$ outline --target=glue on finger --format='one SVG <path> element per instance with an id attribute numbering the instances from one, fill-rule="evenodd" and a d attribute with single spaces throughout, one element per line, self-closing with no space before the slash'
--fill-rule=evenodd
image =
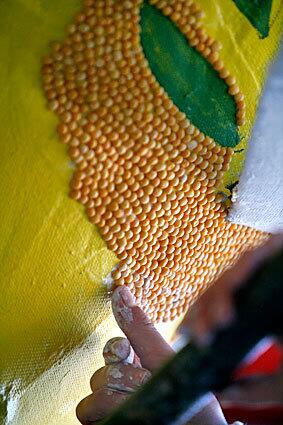
<path id="1" fill-rule="evenodd" d="M 118 363 L 133 364 L 135 355 L 134 351 L 129 342 L 127 338 L 117 337 L 109 340 L 106 344 L 103 350 L 103 354 L 106 365 Z"/>

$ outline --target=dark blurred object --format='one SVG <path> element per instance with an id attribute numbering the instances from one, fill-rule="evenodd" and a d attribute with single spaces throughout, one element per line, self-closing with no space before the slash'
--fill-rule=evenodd
<path id="1" fill-rule="evenodd" d="M 283 292 L 283 249 L 266 262 L 255 274 L 251 276 L 246 286 L 237 292 L 235 300 L 236 317 L 231 325 L 217 333 L 210 346 L 202 347 L 190 343 L 185 347 L 170 361 L 140 390 L 107 419 L 101 423 L 105 425 L 117 425 L 121 424 L 146 425 L 153 424 L 168 425 L 173 423 L 188 409 L 191 404 L 208 392 L 221 390 L 229 384 L 234 370 L 243 358 L 261 338 L 267 335 L 283 335 L 283 310 L 282 306 Z"/>

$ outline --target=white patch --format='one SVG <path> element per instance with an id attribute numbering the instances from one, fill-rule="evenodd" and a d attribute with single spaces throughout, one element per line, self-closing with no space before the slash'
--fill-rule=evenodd
<path id="1" fill-rule="evenodd" d="M 238 195 L 238 184 L 237 187 L 236 185 L 232 191 L 232 194 L 231 199 L 232 203 L 235 203 L 237 201 Z"/>
<path id="2" fill-rule="evenodd" d="M 73 169 L 72 170 L 76 169 L 76 168 L 75 164 L 71 161 L 68 161 L 68 165 L 69 169 Z"/>
<path id="3" fill-rule="evenodd" d="M 119 264 L 117 264 L 108 275 L 103 278 L 102 283 L 106 286 L 108 291 L 110 292 L 113 288 L 114 284 L 114 279 L 112 277 L 112 273 L 117 269 L 118 265 Z"/>
<path id="4" fill-rule="evenodd" d="M 129 348 L 129 344 L 127 340 L 126 339 L 118 340 L 118 337 L 117 339 L 117 343 L 112 344 L 112 352 L 114 352 L 117 357 L 122 358 L 125 354 L 125 352 L 127 352 Z M 119 344 L 118 342 L 119 340 Z"/>
<path id="5" fill-rule="evenodd" d="M 188 178 L 187 174 L 184 174 L 181 179 L 181 182 L 184 183 L 186 182 Z"/>
<path id="6" fill-rule="evenodd" d="M 115 316 L 118 321 L 119 322 L 121 318 L 128 322 L 133 322 L 133 316 L 131 308 L 129 308 L 125 306 L 120 306 L 120 296 L 117 290 L 113 294 L 112 299 L 113 311 Z"/>
<path id="7" fill-rule="evenodd" d="M 13 419 L 17 412 L 18 408 L 20 402 L 21 394 L 19 390 L 20 386 L 20 382 L 21 381 L 17 380 L 12 383 L 9 383 L 9 385 L 7 388 L 4 384 L 0 386 L 0 394 L 2 395 L 3 399 L 6 403 L 7 412 L 6 419 L 6 423 L 9 424 Z"/>
<path id="8" fill-rule="evenodd" d="M 108 388 L 109 388 L 115 391 L 115 390 L 118 391 L 125 393 L 130 393 L 128 394 L 135 392 L 135 390 L 129 387 L 117 384 L 108 384 Z"/>
<path id="9" fill-rule="evenodd" d="M 134 360 L 134 355 L 135 355 L 134 351 L 132 347 L 130 347 L 130 352 L 127 358 L 126 358 L 124 362 L 128 364 L 133 364 Z"/>
<path id="10" fill-rule="evenodd" d="M 171 296 L 172 292 L 171 288 L 167 287 L 168 288 L 162 288 L 161 293 L 169 296 L 170 294 Z"/>
<path id="11" fill-rule="evenodd" d="M 60 407 L 59 412 L 61 414 L 66 414 L 73 411 L 74 407 L 74 406 L 77 402 L 77 400 L 71 400 L 65 403 Z"/>
<path id="12" fill-rule="evenodd" d="M 194 402 L 181 417 L 179 417 L 176 421 L 171 424 L 174 425 L 181 425 L 190 421 L 195 416 L 211 403 L 215 402 L 215 396 L 211 393 L 207 393 Z M 222 413 L 219 418 L 219 423 L 217 422 L 220 425 L 227 425 L 227 423 Z"/>
<path id="13" fill-rule="evenodd" d="M 102 283 L 106 286 L 109 291 L 112 289 L 114 282 L 114 281 L 112 277 L 112 272 L 110 272 L 102 281 Z"/>
<path id="14" fill-rule="evenodd" d="M 118 367 L 113 366 L 108 369 L 108 373 L 111 377 L 115 379 L 119 379 L 123 377 L 124 376 L 119 369 L 119 367 Z"/>
<path id="15" fill-rule="evenodd" d="M 194 149 L 196 148 L 198 144 L 196 140 L 192 139 L 187 145 L 188 149 Z"/>

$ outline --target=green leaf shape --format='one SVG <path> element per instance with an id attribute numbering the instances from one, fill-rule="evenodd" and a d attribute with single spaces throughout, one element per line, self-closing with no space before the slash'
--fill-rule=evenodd
<path id="1" fill-rule="evenodd" d="M 269 28 L 269 24 L 272 2 L 272 0 L 233 0 L 238 8 L 246 17 L 250 22 L 258 31 L 261 35 L 264 38 L 268 36 L 270 27 Z"/>
<path id="2" fill-rule="evenodd" d="M 236 122 L 236 105 L 234 99 L 228 92 L 228 88 L 226 84 L 212 67 L 210 63 L 189 45 L 184 35 L 171 20 L 164 15 L 155 7 L 145 1 L 142 6 L 140 23 L 141 27 L 141 41 L 143 49 L 151 70 L 159 83 L 178 108 L 185 113 L 189 120 L 203 132 L 223 146 L 235 147 L 240 142 Z"/>

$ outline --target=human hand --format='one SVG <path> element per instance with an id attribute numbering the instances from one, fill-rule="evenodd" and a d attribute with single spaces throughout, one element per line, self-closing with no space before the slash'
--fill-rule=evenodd
<path id="1" fill-rule="evenodd" d="M 152 372 L 159 367 L 175 353 L 170 346 L 162 337 L 141 309 L 135 303 L 131 292 L 125 287 L 118 287 L 114 292 L 112 298 L 112 306 L 114 315 L 118 324 L 128 338 L 114 338 L 108 341 L 103 351 L 106 366 L 95 372 L 90 381 L 92 394 L 81 401 L 77 408 L 77 417 L 83 425 L 96 425 L 124 401 L 150 378 Z M 210 392 L 205 399 L 190 407 L 186 413 L 184 420 L 188 425 L 228 425 L 216 398 Z"/>
<path id="2" fill-rule="evenodd" d="M 91 379 L 90 383 L 92 394 L 87 397 L 80 402 L 77 408 L 77 416 L 81 423 L 85 425 L 93 425 L 97 424 L 115 408 L 125 400 L 136 390 L 151 376 L 151 372 L 161 366 L 174 352 L 170 346 L 162 337 L 158 332 L 142 310 L 134 303 L 134 298 L 129 290 L 125 287 L 118 287 L 114 292 L 112 298 L 112 307 L 114 315 L 118 324 L 128 338 L 112 338 L 106 345 L 103 351 L 106 366 L 95 372 Z"/>

